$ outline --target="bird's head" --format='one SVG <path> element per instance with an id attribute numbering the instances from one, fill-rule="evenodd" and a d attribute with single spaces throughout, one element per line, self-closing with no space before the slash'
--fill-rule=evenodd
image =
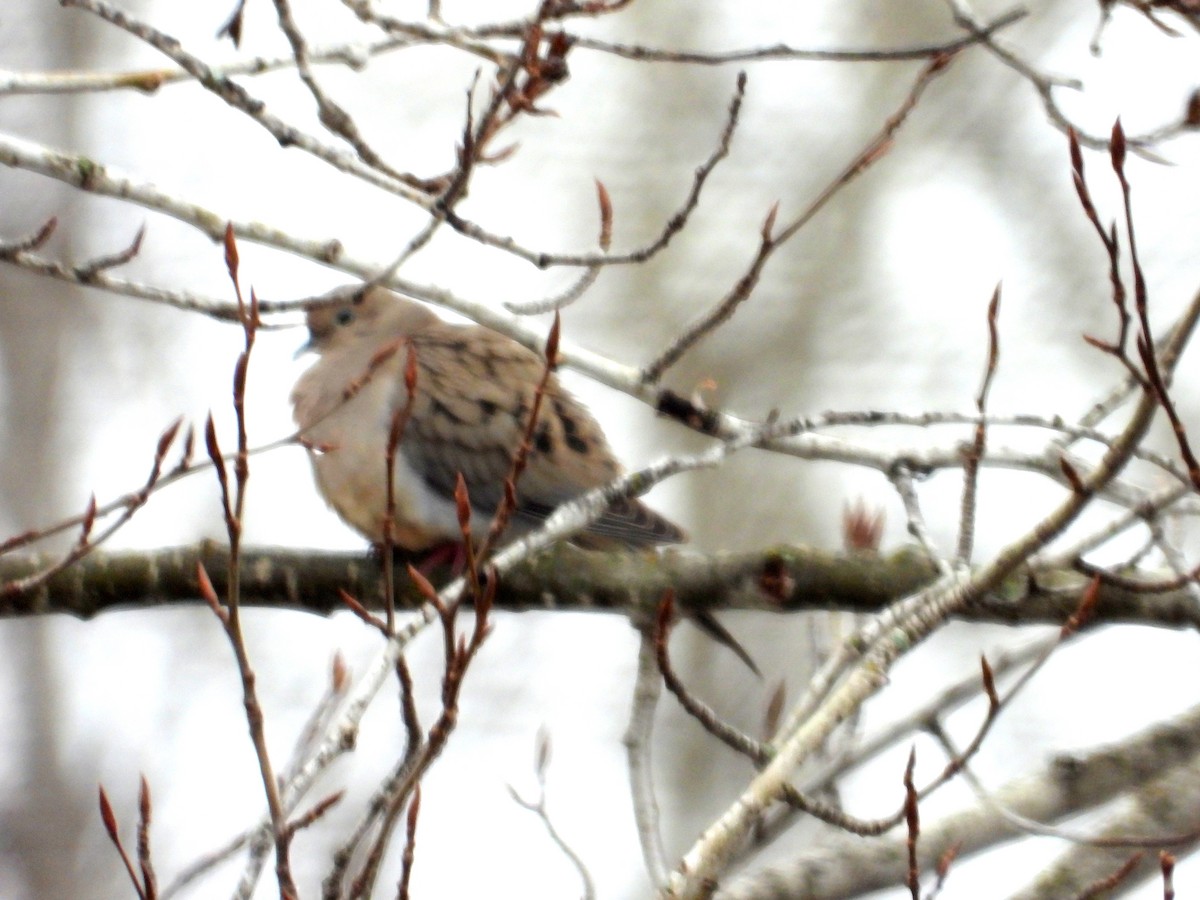
<path id="1" fill-rule="evenodd" d="M 344 348 L 357 346 L 369 350 L 415 332 L 438 321 L 436 316 L 422 305 L 377 286 L 356 289 L 338 288 L 314 302 L 305 316 L 310 338 L 297 354 L 311 351 L 320 354 Z"/>

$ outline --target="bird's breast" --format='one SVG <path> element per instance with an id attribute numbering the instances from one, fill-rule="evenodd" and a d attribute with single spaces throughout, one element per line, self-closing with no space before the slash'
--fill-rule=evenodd
<path id="1" fill-rule="evenodd" d="M 388 507 L 387 455 L 394 391 L 384 378 L 365 383 L 357 393 L 346 400 L 344 388 L 331 397 L 305 392 L 302 379 L 293 396 L 296 420 L 308 449 L 318 490 L 329 505 L 348 525 L 373 542 L 382 543 Z M 398 447 L 395 457 L 393 538 L 397 546 L 418 551 L 458 535 L 452 506 L 433 494 Z"/>

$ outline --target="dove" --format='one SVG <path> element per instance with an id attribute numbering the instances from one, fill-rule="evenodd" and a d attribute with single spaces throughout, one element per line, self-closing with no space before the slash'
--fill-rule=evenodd
<path id="1" fill-rule="evenodd" d="M 462 539 L 453 493 L 460 473 L 468 487 L 472 533 L 485 533 L 501 500 L 513 458 L 523 439 L 546 360 L 508 337 L 481 326 L 449 324 L 421 304 L 374 285 L 349 294 L 340 303 L 315 306 L 306 315 L 310 339 L 302 349 L 315 352 L 318 360 L 299 377 L 291 397 L 301 442 L 308 448 L 318 490 L 343 521 L 375 544 L 383 544 L 388 505 L 386 462 L 393 417 L 410 402 L 404 374 L 409 352 L 415 355 L 416 381 L 409 414 L 394 457 L 392 538 L 395 546 L 410 552 L 431 551 Z M 614 480 L 622 471 L 596 419 L 551 373 L 548 379 L 525 468 L 516 486 L 516 504 L 505 537 L 514 538 L 538 528 L 559 505 Z M 619 498 L 570 541 L 588 549 L 644 548 L 686 541 L 683 530 L 635 498 Z M 702 630 L 730 649 L 756 674 L 761 674 L 749 654 L 706 609 L 688 614 Z"/>
<path id="2" fill-rule="evenodd" d="M 500 502 L 514 456 L 524 436 L 545 362 L 541 356 L 489 328 L 448 324 L 424 306 L 379 287 L 367 287 L 338 304 L 313 307 L 306 315 L 310 338 L 304 349 L 317 353 L 317 361 L 301 375 L 291 395 L 295 420 L 310 454 L 316 483 L 324 499 L 345 522 L 374 543 L 383 543 L 387 509 L 386 452 L 393 415 L 409 401 L 403 375 L 409 349 L 415 354 L 417 378 L 412 407 L 395 456 L 393 541 L 397 547 L 416 552 L 461 539 L 453 492 L 460 472 L 468 486 L 474 534 L 486 530 Z M 525 470 L 516 485 L 517 502 L 506 537 L 516 537 L 537 528 L 557 506 L 618 477 L 621 470 L 595 417 L 553 376 L 549 377 Z M 683 530 L 636 499 L 619 499 L 572 540 L 582 546 L 635 548 L 684 542 Z"/>

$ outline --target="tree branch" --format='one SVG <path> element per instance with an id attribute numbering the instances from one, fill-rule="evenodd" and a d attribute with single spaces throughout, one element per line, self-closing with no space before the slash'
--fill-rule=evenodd
<path id="1" fill-rule="evenodd" d="M 623 611 L 652 617 L 664 587 L 672 585 L 682 610 L 760 609 L 787 613 L 829 609 L 871 614 L 933 582 L 936 569 L 916 548 L 904 548 L 889 555 L 839 554 L 807 547 L 781 547 L 761 552 L 706 555 L 673 550 L 659 554 L 591 552 L 559 543 L 514 566 L 501 579 L 494 605 L 501 610 Z M 150 551 L 96 552 L 28 594 L 11 598 L 0 618 L 64 613 L 87 619 L 109 610 L 200 603 L 195 576 L 197 562 L 205 565 L 219 594 L 229 548 L 208 541 L 194 545 Z M 380 565 L 363 553 L 274 548 L 243 548 L 242 604 L 296 610 L 325 615 L 344 607 L 338 591 L 345 590 L 371 609 L 382 609 Z M 1073 612 L 1088 578 L 1070 569 L 1047 569 L 1013 575 L 980 601 L 964 608 L 956 617 L 969 621 L 1015 624 L 1063 623 Z M 1138 592 L 1125 583 L 1102 585 L 1093 624 L 1125 623 L 1200 628 L 1200 616 L 1185 585 L 1170 591 Z M 0 558 L 0 582 L 18 579 L 47 565 L 50 554 L 13 554 Z M 411 608 L 421 601 L 411 584 L 401 584 L 398 608 Z"/>

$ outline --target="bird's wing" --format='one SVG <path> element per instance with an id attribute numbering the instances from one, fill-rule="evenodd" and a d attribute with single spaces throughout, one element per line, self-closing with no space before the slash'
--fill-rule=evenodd
<path id="1" fill-rule="evenodd" d="M 503 486 L 527 426 L 544 363 L 538 355 L 500 335 L 480 327 L 460 327 L 441 323 L 413 335 L 418 375 L 413 410 L 400 447 L 407 460 L 433 490 L 451 497 L 458 472 L 466 479 L 473 507 L 485 515 L 493 514 L 503 495 Z M 536 527 L 560 504 L 616 478 L 621 471 L 596 420 L 552 375 L 543 401 L 526 466 L 517 486 L 518 505 L 513 522 L 521 531 Z M 634 546 L 682 541 L 683 532 L 636 500 L 620 500 L 586 530 L 588 535 Z M 397 404 L 405 402 L 403 385 L 398 386 Z"/>

